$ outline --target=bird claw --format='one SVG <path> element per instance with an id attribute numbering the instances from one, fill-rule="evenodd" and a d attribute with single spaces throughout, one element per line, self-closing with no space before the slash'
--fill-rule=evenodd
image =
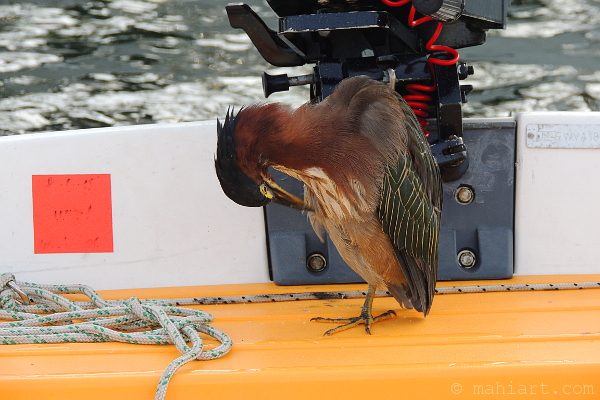
<path id="1" fill-rule="evenodd" d="M 311 319 L 311 321 L 320 322 L 348 322 L 325 332 L 323 336 L 329 336 L 336 333 L 352 328 L 362 323 L 365 324 L 365 331 L 369 334 L 371 334 L 370 329 L 371 325 L 377 322 L 395 317 L 396 313 L 392 310 L 390 310 L 374 318 L 370 313 L 367 314 L 361 313 L 361 315 L 357 317 L 347 318 L 332 318 L 316 317 Z"/>

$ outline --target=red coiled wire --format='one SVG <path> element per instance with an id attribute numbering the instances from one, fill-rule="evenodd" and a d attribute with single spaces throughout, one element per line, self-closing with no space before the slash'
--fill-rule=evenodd
<path id="1" fill-rule="evenodd" d="M 457 63 L 459 59 L 459 55 L 456 50 L 447 46 L 435 45 L 435 43 L 442 31 L 443 23 L 438 21 L 435 31 L 424 47 L 429 51 L 443 51 L 451 54 L 452 58 L 448 60 L 444 60 L 432 57 L 428 57 L 428 64 L 431 70 L 431 74 L 433 81 L 433 85 L 407 84 L 406 89 L 409 93 L 404 98 L 417 117 L 424 134 L 426 138 L 430 135 L 426 128 L 430 124 L 426 119 L 428 116 L 430 107 L 429 103 L 433 100 L 433 97 L 423 92 L 431 92 L 436 90 L 437 84 L 433 67 L 433 64 L 440 65 L 452 65 Z M 427 15 L 415 21 L 416 9 L 411 4 L 408 20 L 408 26 L 415 27 L 429 21 L 435 20 Z M 391 0 L 380 0 L 385 4 L 392 7 L 397 7 L 408 3 L 412 0 L 389 1 Z"/>
<path id="2" fill-rule="evenodd" d="M 389 1 L 391 0 L 381 0 L 383 3 L 389 6 L 394 7 L 400 6 L 406 4 L 412 0 Z"/>

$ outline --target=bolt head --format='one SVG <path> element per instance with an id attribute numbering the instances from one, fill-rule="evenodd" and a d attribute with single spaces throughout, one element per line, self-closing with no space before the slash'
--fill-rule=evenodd
<path id="1" fill-rule="evenodd" d="M 455 199 L 458 203 L 466 205 L 466 204 L 470 204 L 473 200 L 475 196 L 475 194 L 473 190 L 470 186 L 462 185 L 456 189 L 456 190 L 454 195 Z"/>
<path id="2" fill-rule="evenodd" d="M 466 249 L 460 251 L 457 255 L 457 260 L 459 265 L 465 269 L 469 269 L 475 266 L 476 262 L 477 261 L 476 256 L 473 251 Z"/>
<path id="3" fill-rule="evenodd" d="M 310 271 L 315 272 L 320 272 L 324 270 L 327 265 L 327 262 L 325 257 L 321 254 L 317 253 L 312 253 L 307 259 L 307 267 Z"/>

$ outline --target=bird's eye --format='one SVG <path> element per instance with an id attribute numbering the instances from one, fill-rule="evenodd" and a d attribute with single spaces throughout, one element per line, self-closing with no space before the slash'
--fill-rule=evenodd
<path id="1" fill-rule="evenodd" d="M 260 191 L 266 198 L 271 199 L 275 196 L 274 195 L 270 188 L 264 183 L 260 185 Z"/>

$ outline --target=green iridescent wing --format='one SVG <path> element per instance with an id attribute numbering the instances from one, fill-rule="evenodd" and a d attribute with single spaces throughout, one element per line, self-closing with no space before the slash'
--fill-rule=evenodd
<path id="1" fill-rule="evenodd" d="M 390 291 L 398 298 L 394 292 L 405 290 L 414 308 L 427 314 L 431 306 L 435 288 L 437 268 L 437 256 L 442 196 L 441 181 L 439 169 L 414 114 L 403 99 L 399 99 L 402 110 L 406 117 L 406 130 L 408 137 L 408 153 L 399 157 L 397 163 L 388 165 L 383 181 L 378 213 L 385 233 L 390 237 L 409 287 L 390 287 Z"/>

